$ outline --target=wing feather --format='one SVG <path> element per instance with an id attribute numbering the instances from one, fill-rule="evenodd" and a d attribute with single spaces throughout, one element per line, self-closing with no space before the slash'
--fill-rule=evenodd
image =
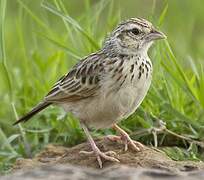
<path id="1" fill-rule="evenodd" d="M 51 102 L 75 101 L 87 98 L 88 97 L 95 96 L 100 88 L 100 83 L 102 75 L 104 70 L 104 66 L 103 62 L 105 58 L 100 55 L 102 54 L 95 53 L 97 54 L 93 54 L 82 60 L 71 69 L 68 74 L 59 79 L 57 82 L 45 98 L 46 101 Z"/>

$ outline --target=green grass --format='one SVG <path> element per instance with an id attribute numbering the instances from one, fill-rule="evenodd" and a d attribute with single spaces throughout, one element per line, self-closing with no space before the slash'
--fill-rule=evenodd
<path id="1" fill-rule="evenodd" d="M 154 144 L 154 139 L 150 129 L 156 126 L 160 119 L 165 122 L 168 129 L 176 133 L 203 142 L 204 128 L 204 75 L 203 66 L 204 30 L 203 2 L 199 0 L 195 1 L 187 0 L 168 0 L 164 1 L 156 0 L 147 2 L 137 1 L 118 1 L 106 0 L 94 1 L 86 0 L 77 2 L 73 0 L 66 1 L 58 0 L 41 1 L 21 0 L 14 1 L 1 0 L 0 19 L 0 98 L 1 102 L 0 115 L 0 171 L 6 172 L 17 157 L 32 157 L 47 144 L 54 143 L 71 146 L 86 140 L 77 120 L 70 114 L 66 115 L 61 108 L 51 107 L 36 116 L 27 123 L 13 127 L 12 123 L 20 116 L 28 111 L 42 99 L 58 78 L 64 74 L 81 58 L 100 48 L 107 33 L 111 31 L 118 22 L 131 16 L 141 16 L 149 19 L 167 34 L 169 41 L 157 42 L 149 52 L 154 65 L 153 83 L 150 90 L 141 107 L 130 117 L 125 121 L 120 122 L 122 127 L 132 134 L 133 138 L 138 139 L 148 145 Z M 174 147 L 162 148 L 166 153 L 174 159 L 179 160 L 189 159 L 194 160 L 203 160 L 202 148 L 193 143 L 190 144 L 183 140 L 171 138 L 165 132 L 158 135 L 158 146 L 178 146 Z M 93 131 L 94 136 L 113 133 L 109 128 L 103 131 Z M 147 132 L 143 136 L 138 132 Z M 181 12 L 181 7 L 186 10 Z"/>

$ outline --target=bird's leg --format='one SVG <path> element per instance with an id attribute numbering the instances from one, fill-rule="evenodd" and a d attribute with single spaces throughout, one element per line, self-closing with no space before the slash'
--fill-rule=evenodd
<path id="1" fill-rule="evenodd" d="M 140 143 L 131 139 L 130 137 L 125 131 L 115 124 L 114 124 L 112 128 L 116 130 L 116 131 L 120 133 L 120 136 L 111 135 L 107 136 L 108 139 L 112 141 L 122 141 L 124 143 L 125 147 L 125 151 L 129 150 L 128 149 L 128 147 L 132 148 L 133 150 L 138 151 L 142 150 L 144 146 Z"/>
<path id="2" fill-rule="evenodd" d="M 79 152 L 85 154 L 89 155 L 93 154 L 95 155 L 97 160 L 99 164 L 99 167 L 102 168 L 102 162 L 101 158 L 102 158 L 106 160 L 115 162 L 119 162 L 119 160 L 115 158 L 110 156 L 111 155 L 115 155 L 116 153 L 112 151 L 105 152 L 101 152 L 100 150 L 95 143 L 88 129 L 85 124 L 81 123 L 83 124 L 81 124 L 84 131 L 92 148 L 93 151 L 89 152 L 85 151 L 81 151 Z"/>

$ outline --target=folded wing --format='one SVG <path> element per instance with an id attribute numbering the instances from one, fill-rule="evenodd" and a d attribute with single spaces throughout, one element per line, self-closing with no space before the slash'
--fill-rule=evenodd
<path id="1" fill-rule="evenodd" d="M 45 98 L 45 101 L 50 102 L 65 102 L 81 100 L 82 99 L 93 96 L 96 96 L 100 87 L 100 80 L 101 80 L 104 69 L 103 61 L 100 60 L 101 56 L 97 54 L 93 54 L 81 61 L 70 70 L 69 73 L 64 76 L 55 84 L 51 90 L 47 95 Z"/>

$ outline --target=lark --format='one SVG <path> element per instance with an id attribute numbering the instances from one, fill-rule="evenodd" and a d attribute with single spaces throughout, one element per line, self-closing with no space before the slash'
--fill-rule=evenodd
<path id="1" fill-rule="evenodd" d="M 131 115 L 136 110 L 143 100 L 146 95 L 151 83 L 152 75 L 152 64 L 148 55 L 148 50 L 155 40 L 167 38 L 164 34 L 156 29 L 150 22 L 142 18 L 131 18 L 119 24 L 110 34 L 106 39 L 102 48 L 97 52 L 89 55 L 81 60 L 65 75 L 60 78 L 51 90 L 40 103 L 35 106 L 31 111 L 14 123 L 15 124 L 27 121 L 37 113 L 51 105 L 57 105 L 63 107 L 66 112 L 71 112 L 74 116 L 78 118 L 83 129 L 91 146 L 92 150 L 91 152 L 80 152 L 89 155 L 95 155 L 101 169 L 102 167 L 102 159 L 110 161 L 119 162 L 119 160 L 113 156 L 114 152 L 110 151 L 106 152 L 102 152 L 95 143 L 89 131 L 89 127 L 100 129 L 112 127 L 121 135 L 119 136 L 108 136 L 109 140 L 124 142 L 126 152 L 130 148 L 136 151 L 139 151 L 143 149 L 143 145 L 140 143 L 131 139 L 127 133 L 116 124 Z"/>

